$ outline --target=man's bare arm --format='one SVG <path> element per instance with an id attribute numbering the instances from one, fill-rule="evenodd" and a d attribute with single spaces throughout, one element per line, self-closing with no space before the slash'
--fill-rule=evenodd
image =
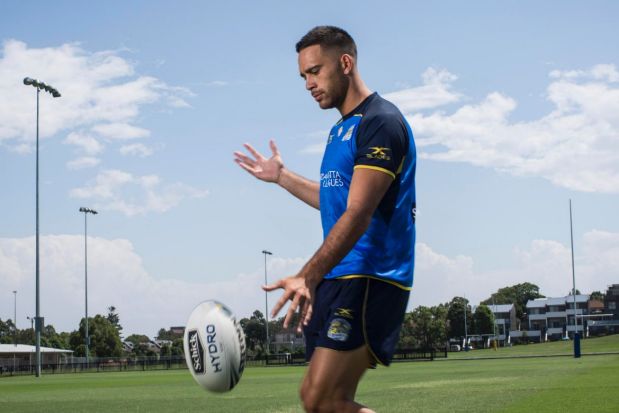
<path id="1" fill-rule="evenodd" d="M 279 150 L 272 139 L 269 144 L 273 155 L 267 159 L 249 144 L 244 144 L 244 147 L 252 154 L 254 160 L 241 152 L 234 152 L 235 158 L 235 162 L 249 173 L 255 177 L 266 182 L 276 183 L 296 197 L 314 208 L 319 209 L 319 183 L 305 178 L 292 172 L 285 168 Z"/>
<path id="2" fill-rule="evenodd" d="M 322 245 L 296 276 L 285 278 L 270 286 L 266 286 L 265 290 L 270 291 L 281 287 L 285 290 L 282 296 L 273 308 L 273 314 L 277 314 L 288 300 L 292 301 L 284 321 L 284 327 L 288 326 L 289 321 L 297 310 L 301 309 L 301 321 L 305 324 L 310 320 L 312 311 L 311 303 L 315 287 L 332 268 L 336 265 L 347 255 L 369 226 L 373 214 L 393 180 L 391 176 L 378 171 L 363 168 L 355 170 L 350 186 L 347 209 L 332 228 Z"/>
<path id="3" fill-rule="evenodd" d="M 320 207 L 319 195 L 320 187 L 318 182 L 307 179 L 283 167 L 277 182 L 281 187 L 285 189 L 290 193 L 307 204 L 317 209 L 321 208 Z"/>
<path id="4" fill-rule="evenodd" d="M 385 173 L 369 169 L 362 168 L 354 171 L 350 187 L 346 210 L 331 230 L 321 246 L 298 274 L 316 283 L 348 254 L 369 226 L 373 214 L 394 179 Z"/>

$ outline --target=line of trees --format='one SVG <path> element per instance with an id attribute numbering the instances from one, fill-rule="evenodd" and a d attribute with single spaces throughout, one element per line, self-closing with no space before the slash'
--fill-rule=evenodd
<path id="1" fill-rule="evenodd" d="M 405 315 L 397 348 L 404 349 L 418 348 L 420 349 L 443 348 L 450 338 L 461 338 L 467 335 L 493 334 L 495 321 L 489 305 L 514 304 L 517 318 L 524 322 L 527 301 L 538 298 L 544 298 L 536 284 L 527 282 L 500 288 L 473 310 L 468 300 L 463 297 L 456 296 L 449 302 L 430 307 L 420 306 Z M 110 306 L 107 315 L 97 315 L 89 318 L 90 356 L 105 357 L 127 355 L 121 340 L 122 327 L 115 306 Z M 41 335 L 41 346 L 73 350 L 76 356 L 85 356 L 85 320 L 81 319 L 78 329 L 69 333 L 65 332 L 57 333 L 52 325 L 45 326 Z M 266 320 L 262 312 L 256 309 L 250 317 L 241 319 L 240 323 L 245 333 L 249 355 L 263 355 L 266 351 Z M 157 339 L 165 341 L 158 353 L 164 356 L 183 354 L 183 334 L 162 328 L 157 335 Z M 157 354 L 152 347 L 152 341 L 146 335 L 132 334 L 124 340 L 133 344 L 128 355 L 143 356 L 153 356 Z M 5 321 L 0 320 L 0 343 L 12 343 L 14 324 L 10 319 Z M 18 344 L 34 344 L 34 333 L 32 329 L 23 329 L 16 332 Z M 269 321 L 269 335 L 272 342 L 276 334 L 284 332 L 283 323 L 284 317 Z M 603 294 L 595 291 L 591 296 L 603 300 Z M 296 326 L 296 315 L 292 325 Z"/>
<path id="2" fill-rule="evenodd" d="M 430 307 L 420 306 L 405 315 L 399 339 L 398 348 L 403 349 L 417 348 L 422 349 L 443 348 L 450 338 L 462 338 L 466 335 L 483 335 L 494 334 L 495 318 L 489 305 L 514 304 L 517 318 L 523 322 L 526 318 L 526 303 L 530 300 L 545 297 L 540 292 L 539 287 L 532 283 L 527 282 L 501 288 L 494 293 L 473 310 L 467 298 L 455 296 L 450 302 Z M 601 292 L 599 296 L 603 299 Z"/>

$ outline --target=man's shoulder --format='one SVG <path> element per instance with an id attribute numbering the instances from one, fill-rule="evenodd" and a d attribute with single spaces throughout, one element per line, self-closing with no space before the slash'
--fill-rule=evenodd
<path id="1" fill-rule="evenodd" d="M 380 95 L 376 94 L 367 106 L 362 119 L 362 123 L 372 123 L 376 122 L 383 123 L 383 122 L 401 124 L 404 122 L 404 117 L 398 108 L 391 102 L 381 97 Z"/>

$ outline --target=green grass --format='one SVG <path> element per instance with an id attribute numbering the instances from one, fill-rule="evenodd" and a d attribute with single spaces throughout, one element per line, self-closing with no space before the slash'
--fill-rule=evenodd
<path id="1" fill-rule="evenodd" d="M 515 345 L 511 347 L 501 347 L 496 350 L 490 349 L 482 349 L 465 352 L 450 352 L 447 356 L 451 359 L 459 359 L 489 357 L 509 357 L 528 356 L 551 355 L 573 355 L 573 341 L 560 341 L 541 343 Z M 587 354 L 613 352 L 619 352 L 619 335 L 611 335 L 597 338 L 581 339 L 581 354 Z"/>
<path id="2" fill-rule="evenodd" d="M 569 357 L 525 358 L 509 358 L 488 360 L 452 360 L 425 362 L 398 363 L 389 368 L 380 368 L 367 373 L 359 388 L 358 400 L 381 412 L 555 412 L 576 411 L 619 412 L 619 355 L 595 355 L 576 359 Z M 186 370 L 46 375 L 38 379 L 31 377 L 18 377 L 0 378 L 0 412 L 198 412 L 301 412 L 297 396 L 297 389 L 304 371 L 302 367 L 247 368 L 238 387 L 229 393 L 221 395 L 207 393 L 198 387 Z M 590 340 L 590 347 L 606 348 L 610 351 L 619 350 L 619 337 Z M 536 347 L 541 348 L 548 344 L 521 346 L 531 352 Z"/>

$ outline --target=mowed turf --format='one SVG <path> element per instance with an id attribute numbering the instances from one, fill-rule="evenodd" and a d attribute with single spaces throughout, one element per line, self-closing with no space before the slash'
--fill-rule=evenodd
<path id="1" fill-rule="evenodd" d="M 369 371 L 359 387 L 358 400 L 372 407 L 379 412 L 567 412 L 619 412 L 619 355 L 588 355 L 576 360 L 572 357 L 514 358 L 483 360 L 456 360 L 398 363 L 390 367 Z M 300 367 L 262 368 L 256 367 L 246 369 L 240 384 L 232 392 L 220 395 L 207 393 L 197 386 L 186 370 L 140 372 L 46 375 L 38 379 L 31 377 L 0 378 L 0 412 L 297 412 L 301 412 L 296 391 L 305 369 Z M 602 347 L 609 344 L 603 340 L 597 339 Z M 619 343 L 618 336 L 609 342 Z M 529 345 L 530 352 L 538 345 Z M 591 346 L 598 342 L 589 340 Z"/>

